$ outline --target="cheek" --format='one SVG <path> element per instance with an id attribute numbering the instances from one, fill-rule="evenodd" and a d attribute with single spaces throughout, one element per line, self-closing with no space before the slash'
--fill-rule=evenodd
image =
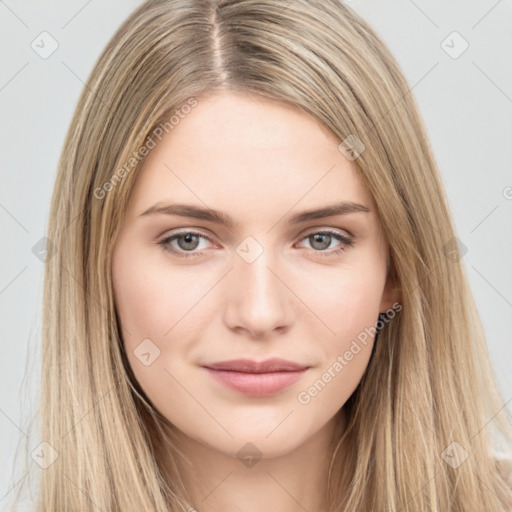
<path id="1" fill-rule="evenodd" d="M 316 288 L 309 288 L 310 306 L 330 329 L 320 342 L 323 353 L 323 360 L 314 377 L 302 390 L 303 394 L 298 396 L 298 402 L 304 405 L 314 402 L 313 407 L 325 412 L 326 417 L 344 404 L 357 387 L 367 367 L 372 351 L 385 279 L 385 268 L 379 260 L 365 261 L 360 259 L 359 264 L 336 269 L 328 278 L 316 283 Z M 324 293 L 319 293 L 322 284 Z"/>
<path id="2" fill-rule="evenodd" d="M 378 318 L 381 294 L 380 282 L 382 277 L 377 273 L 365 273 L 355 272 L 353 270 L 345 276 L 339 276 L 331 281 L 335 291 L 325 297 L 324 301 L 317 301 L 315 305 L 319 314 L 334 333 L 322 337 L 318 346 L 322 348 L 323 354 L 322 363 L 300 389 L 295 398 L 304 414 L 315 414 L 319 422 L 326 422 L 345 404 L 359 384 L 367 368 L 373 347 L 375 332 L 374 328 Z"/>
<path id="3" fill-rule="evenodd" d="M 113 274 L 114 294 L 121 325 L 123 342 L 129 363 L 137 380 L 150 399 L 158 401 L 164 399 L 168 406 L 179 403 L 180 387 L 172 377 L 174 374 L 181 382 L 184 378 L 180 373 L 188 360 L 191 349 L 200 342 L 204 313 L 201 301 L 208 298 L 208 292 L 216 282 L 211 275 L 201 274 L 192 266 L 173 267 L 162 257 L 149 259 L 144 251 L 120 251 L 114 257 Z M 178 394 L 169 395 L 169 389 L 174 389 Z M 181 399 L 186 402 L 186 395 Z"/>
<path id="4" fill-rule="evenodd" d="M 142 253 L 135 251 L 129 252 L 120 250 L 118 254 L 114 254 L 112 274 L 116 307 L 122 327 L 122 338 L 127 357 L 136 379 L 150 400 L 159 406 L 163 403 L 170 408 L 183 406 L 186 401 L 186 396 L 180 398 L 179 387 L 173 378 L 175 362 L 185 359 L 187 347 L 187 338 L 193 330 L 194 320 L 194 304 L 206 292 L 198 289 L 199 285 L 191 281 L 192 275 L 184 276 L 182 272 L 171 272 L 168 265 L 165 269 L 157 262 L 148 262 Z"/>
<path id="5" fill-rule="evenodd" d="M 377 323 L 380 303 L 381 301 L 382 289 L 379 276 L 371 276 L 368 274 L 360 279 L 355 279 L 349 284 L 339 302 L 340 307 L 337 318 L 339 319 L 334 328 L 341 334 L 344 341 L 351 340 L 359 336 Z"/>
<path id="6" fill-rule="evenodd" d="M 340 350 L 354 338 L 376 324 L 378 317 L 384 287 L 385 270 L 377 260 L 371 264 L 351 265 L 335 269 L 329 273 L 310 281 L 304 289 L 303 296 L 307 298 L 307 304 L 330 329 L 325 331 L 326 335 L 327 346 Z"/>
<path id="7" fill-rule="evenodd" d="M 193 312 L 192 308 L 197 301 L 205 292 L 196 275 L 190 272 L 177 270 L 173 272 L 169 266 L 164 266 L 159 262 L 149 262 L 135 252 L 127 256 L 120 254 L 114 259 L 113 273 L 114 289 L 116 304 L 121 321 L 126 330 L 123 335 L 126 344 L 135 344 L 146 338 L 154 339 L 158 343 L 163 342 L 179 328 L 182 321 L 186 323 Z"/>

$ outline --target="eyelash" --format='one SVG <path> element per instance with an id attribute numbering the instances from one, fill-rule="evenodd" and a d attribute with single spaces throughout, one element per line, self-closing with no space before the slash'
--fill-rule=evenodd
<path id="1" fill-rule="evenodd" d="M 317 251 L 313 250 L 313 252 L 317 253 L 323 257 L 329 257 L 338 256 L 348 248 L 354 245 L 354 240 L 337 232 L 329 230 L 322 230 L 320 231 L 314 231 L 307 234 L 301 239 L 301 241 L 313 235 L 319 234 L 324 235 L 328 235 L 343 243 L 344 245 L 338 249 L 329 252 L 323 251 Z M 163 250 L 179 257 L 187 258 L 200 256 L 202 252 L 181 252 L 171 247 L 170 242 L 182 236 L 189 234 L 209 240 L 209 238 L 200 233 L 193 231 L 183 231 L 166 238 L 157 243 L 163 248 Z"/>

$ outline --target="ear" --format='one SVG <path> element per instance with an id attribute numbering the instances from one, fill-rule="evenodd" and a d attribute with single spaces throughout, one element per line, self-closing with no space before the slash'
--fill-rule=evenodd
<path id="1" fill-rule="evenodd" d="M 379 311 L 380 313 L 384 313 L 393 307 L 393 304 L 401 302 L 401 289 L 398 285 L 393 271 L 389 271 L 388 275 L 382 296 Z"/>

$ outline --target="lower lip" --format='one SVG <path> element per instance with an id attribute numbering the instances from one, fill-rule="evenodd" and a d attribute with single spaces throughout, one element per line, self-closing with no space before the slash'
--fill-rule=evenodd
<path id="1" fill-rule="evenodd" d="M 230 388 L 249 396 L 270 396 L 275 394 L 290 386 L 299 380 L 308 369 L 297 371 L 287 371 L 264 373 L 248 373 L 205 368 L 213 378 Z"/>

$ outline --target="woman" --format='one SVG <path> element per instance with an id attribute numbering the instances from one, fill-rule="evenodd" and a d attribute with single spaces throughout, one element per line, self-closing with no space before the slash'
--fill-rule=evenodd
<path id="1" fill-rule="evenodd" d="M 277 3 L 273 0 L 158 0 L 145 3 L 127 19 L 106 47 L 84 88 L 65 142 L 53 197 L 48 238 L 57 248 L 47 263 L 45 287 L 42 401 L 42 438 L 59 455 L 42 472 L 39 510 L 170 511 L 264 510 L 357 511 L 512 511 L 512 485 L 504 460 L 497 459 L 498 434 L 511 447 L 512 428 L 490 364 L 483 331 L 465 275 L 444 190 L 416 104 L 393 56 L 367 23 L 339 1 Z"/>

